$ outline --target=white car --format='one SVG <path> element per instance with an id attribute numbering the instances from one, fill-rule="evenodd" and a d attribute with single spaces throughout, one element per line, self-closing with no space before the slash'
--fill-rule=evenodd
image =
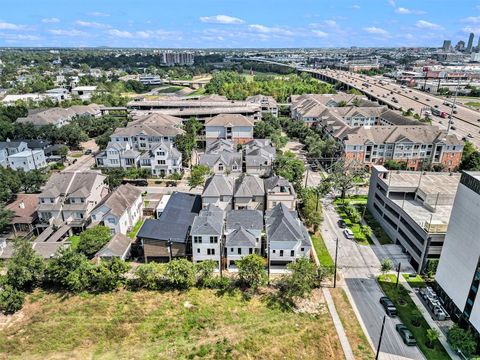
<path id="1" fill-rule="evenodd" d="M 345 228 L 343 232 L 346 238 L 349 239 L 354 239 L 354 233 L 349 228 Z"/>

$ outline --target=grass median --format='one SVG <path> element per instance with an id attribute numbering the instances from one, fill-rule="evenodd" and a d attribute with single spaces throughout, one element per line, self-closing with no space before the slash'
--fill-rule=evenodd
<path id="1" fill-rule="evenodd" d="M 427 359 L 444 360 L 451 359 L 442 345 L 437 339 L 434 343 L 433 349 L 427 346 L 427 331 L 430 327 L 427 322 L 421 314 L 410 296 L 407 289 L 400 283 L 396 289 L 395 285 L 397 276 L 390 274 L 378 276 L 378 282 L 386 296 L 390 298 L 394 303 L 398 311 L 398 315 L 403 324 L 405 324 L 413 334 L 417 342 L 419 348 Z"/>
<path id="2" fill-rule="evenodd" d="M 321 265 L 329 267 L 333 267 L 334 266 L 334 262 L 326 246 L 322 237 L 318 232 L 316 235 L 312 235 L 311 237 L 312 241 L 314 247 Z"/>

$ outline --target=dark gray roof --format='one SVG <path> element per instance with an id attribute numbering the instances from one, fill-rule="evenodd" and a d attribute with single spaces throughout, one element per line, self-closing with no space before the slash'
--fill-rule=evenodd
<path id="1" fill-rule="evenodd" d="M 51 145 L 51 142 L 47 140 L 41 139 L 27 139 L 23 140 L 18 140 L 27 143 L 28 148 L 31 149 L 35 150 L 38 149 L 44 149 Z"/>
<path id="2" fill-rule="evenodd" d="M 207 197 L 214 196 L 212 197 L 225 196 L 233 196 L 234 179 L 232 177 L 219 174 L 214 175 L 207 179 L 202 196 Z"/>
<path id="3" fill-rule="evenodd" d="M 275 241 L 300 242 L 305 245 L 309 245 L 308 234 L 305 229 L 305 228 L 298 218 L 295 211 L 290 211 L 283 203 L 279 203 L 271 210 L 266 213 L 266 224 L 268 240 L 271 241 Z"/>
<path id="4" fill-rule="evenodd" d="M 174 192 L 171 196 L 160 219 L 147 219 L 144 223 L 137 235 L 138 238 L 142 238 L 163 241 L 171 240 L 173 242 L 186 243 L 189 235 L 190 229 L 196 215 L 198 215 L 201 208 L 201 197 L 198 195 L 179 192 Z"/>
<path id="5" fill-rule="evenodd" d="M 252 175 L 244 175 L 236 179 L 235 185 L 235 189 L 234 193 L 235 197 L 244 197 L 261 196 L 265 194 L 263 180 L 256 176 Z"/>
<path id="6" fill-rule="evenodd" d="M 265 189 L 267 193 L 272 192 L 284 192 L 288 193 L 295 194 L 295 191 L 291 183 L 287 180 L 280 176 L 272 176 L 264 180 L 265 188 Z"/>
<path id="7" fill-rule="evenodd" d="M 420 121 L 410 119 L 396 112 L 391 110 L 387 110 L 380 115 L 380 118 L 385 119 L 383 120 L 387 121 L 393 125 L 425 125 L 424 123 L 418 122 Z"/>
<path id="8" fill-rule="evenodd" d="M 240 210 L 230 210 L 227 212 L 226 223 L 226 229 L 233 229 L 239 226 L 248 229 L 256 230 L 261 231 L 263 228 L 263 216 L 261 211 L 258 210 L 242 209 Z"/>
<path id="9" fill-rule="evenodd" d="M 246 229 L 242 227 L 238 227 L 235 229 L 227 235 L 226 240 L 226 246 L 255 246 L 256 244 L 256 237 L 250 232 Z"/>

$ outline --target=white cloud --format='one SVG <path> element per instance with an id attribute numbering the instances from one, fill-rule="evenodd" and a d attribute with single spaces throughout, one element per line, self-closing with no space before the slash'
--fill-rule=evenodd
<path id="1" fill-rule="evenodd" d="M 472 33 L 476 34 L 480 33 L 480 27 L 464 27 L 462 30 L 463 32 L 468 33 Z"/>
<path id="2" fill-rule="evenodd" d="M 226 15 L 216 15 L 214 16 L 204 16 L 200 17 L 200 21 L 205 23 L 224 24 L 242 24 L 246 22 L 244 20 L 239 18 Z"/>
<path id="3" fill-rule="evenodd" d="M 353 9 L 357 9 L 357 10 L 361 8 L 360 5 L 352 5 L 351 8 Z"/>
<path id="4" fill-rule="evenodd" d="M 444 29 L 440 25 L 423 20 L 419 20 L 416 24 L 416 27 L 423 29 L 438 30 Z"/>
<path id="5" fill-rule="evenodd" d="M 134 36 L 131 32 L 119 30 L 117 29 L 109 29 L 107 33 L 112 36 L 122 38 L 133 38 Z"/>
<path id="6" fill-rule="evenodd" d="M 328 33 L 318 30 L 314 30 L 311 32 L 313 32 L 315 36 L 320 38 L 324 38 L 328 37 Z"/>
<path id="7" fill-rule="evenodd" d="M 0 33 L 0 37 L 1 39 L 10 40 L 29 41 L 35 41 L 40 40 L 42 39 L 38 36 L 34 35 L 22 34 Z"/>
<path id="8" fill-rule="evenodd" d="M 110 14 L 102 12 L 92 12 L 88 14 L 95 17 L 109 17 L 110 15 Z"/>
<path id="9" fill-rule="evenodd" d="M 91 22 L 79 20 L 78 20 L 74 23 L 77 25 L 84 27 L 94 28 L 101 29 L 110 28 L 111 26 L 107 24 L 95 22 Z"/>
<path id="10" fill-rule="evenodd" d="M 253 25 L 249 25 L 249 29 L 250 29 L 256 32 L 264 34 L 271 34 L 285 36 L 292 36 L 295 34 L 291 31 L 286 29 L 275 27 L 268 27 L 263 25 L 255 24 L 251 24 Z"/>
<path id="11" fill-rule="evenodd" d="M 143 31 L 139 31 L 132 33 L 128 33 L 139 38 L 144 39 L 148 39 L 153 38 L 158 39 L 177 38 L 177 40 L 180 36 L 179 32 L 168 31 L 162 30 L 145 30 Z M 130 35 L 123 34 L 124 36 L 120 35 L 120 36 L 116 35 L 119 37 L 130 37 Z"/>
<path id="12" fill-rule="evenodd" d="M 51 18 L 43 18 L 41 21 L 44 23 L 56 23 L 60 22 L 60 19 L 53 17 Z"/>
<path id="13" fill-rule="evenodd" d="M 392 7 L 396 7 L 396 3 L 395 0 L 388 0 L 388 2 Z"/>
<path id="14" fill-rule="evenodd" d="M 54 35 L 61 36 L 76 37 L 88 35 L 84 32 L 79 30 L 71 29 L 50 29 L 52 30 L 48 30 L 48 32 Z"/>
<path id="15" fill-rule="evenodd" d="M 414 14 L 418 15 L 423 14 L 426 12 L 418 10 L 414 10 L 402 7 L 399 7 L 395 9 L 395 13 L 403 15 Z"/>
<path id="16" fill-rule="evenodd" d="M 472 16 L 465 18 L 460 21 L 470 23 L 476 24 L 480 23 L 480 16 Z"/>
<path id="17" fill-rule="evenodd" d="M 336 27 L 337 26 L 337 22 L 334 20 L 326 20 L 324 21 L 325 25 L 332 27 Z"/>
<path id="18" fill-rule="evenodd" d="M 6 22 L 0 22 L 0 30 L 18 30 L 24 28 L 24 26 Z"/>
<path id="19" fill-rule="evenodd" d="M 363 28 L 363 30 L 371 34 L 383 35 L 387 35 L 389 34 L 388 31 L 384 30 L 384 29 L 372 26 L 373 27 L 367 27 Z"/>

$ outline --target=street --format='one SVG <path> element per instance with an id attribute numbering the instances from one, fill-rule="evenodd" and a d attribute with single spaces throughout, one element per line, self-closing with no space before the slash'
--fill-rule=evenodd
<path id="1" fill-rule="evenodd" d="M 380 274 L 379 270 L 381 261 L 385 257 L 393 258 L 394 263 L 402 262 L 402 272 L 413 271 L 406 261 L 405 257 L 395 244 L 386 246 L 377 245 L 367 246 L 358 244 L 354 241 L 346 239 L 337 224 L 339 217 L 328 199 L 324 204 L 324 220 L 321 226 L 321 232 L 326 245 L 330 253 L 334 258 L 336 237 L 339 239 L 338 268 L 344 279 L 344 284 L 352 296 L 369 336 L 376 348 L 380 334 L 383 317 L 385 313 L 384 309 L 378 301 L 383 294 L 375 278 Z M 396 359 L 400 358 L 421 359 L 425 358 L 417 347 L 407 347 L 395 329 L 395 325 L 400 321 L 396 318 L 387 317 L 381 348 L 381 359 Z"/>

